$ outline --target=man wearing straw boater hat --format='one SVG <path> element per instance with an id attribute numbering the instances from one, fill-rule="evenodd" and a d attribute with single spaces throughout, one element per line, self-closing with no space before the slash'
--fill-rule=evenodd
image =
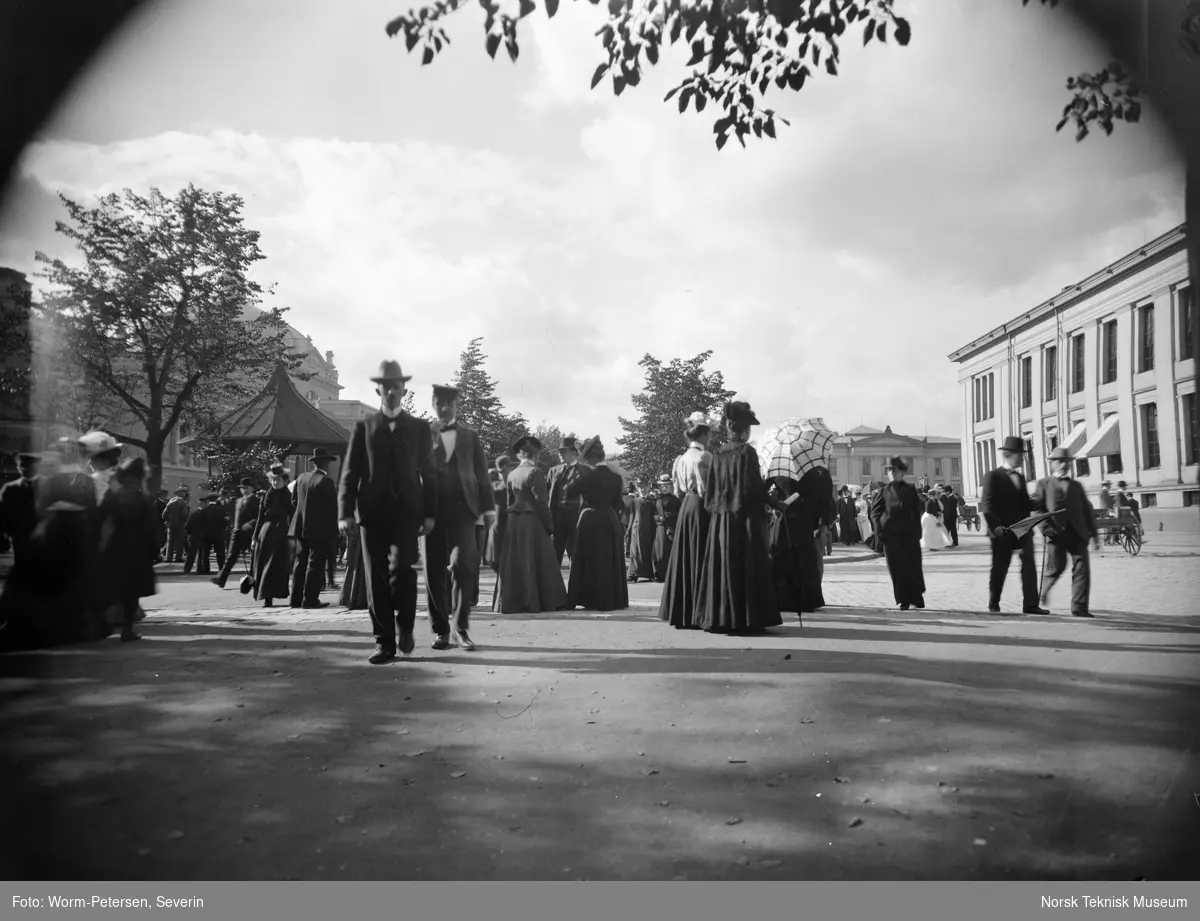
<path id="1" fill-rule="evenodd" d="M 477 591 L 481 556 L 477 542 L 476 523 L 483 515 L 489 527 L 495 519 L 495 503 L 482 444 L 477 433 L 457 420 L 458 389 L 447 385 L 434 385 L 433 390 L 433 407 L 437 417 L 431 426 L 438 487 L 438 514 L 435 529 L 427 536 L 425 567 L 430 623 L 434 633 L 433 650 L 450 649 L 452 630 L 455 643 L 466 652 L 476 649 L 468 633 L 470 609 Z"/>
<path id="2" fill-rule="evenodd" d="M 1090 581 L 1089 540 L 1100 549 L 1094 509 L 1081 485 L 1070 476 L 1073 458 L 1065 447 L 1056 447 L 1048 458 L 1052 474 L 1038 481 L 1031 501 L 1035 512 L 1064 512 L 1042 525 L 1048 559 L 1043 567 L 1040 606 L 1048 606 L 1048 593 L 1066 569 L 1067 554 L 1072 556 L 1072 587 L 1071 610 L 1075 617 L 1089 618 Z"/>
<path id="3" fill-rule="evenodd" d="M 430 426 L 406 413 L 400 406 L 410 377 L 403 375 L 398 361 L 383 361 L 373 380 L 381 402 L 380 411 L 354 424 L 342 473 L 339 501 L 341 530 L 360 527 L 366 588 L 376 647 L 369 661 L 373 664 L 384 664 L 396 659 L 398 630 L 400 651 L 407 656 L 415 647 L 413 635 L 416 609 L 418 537 L 434 530 L 437 513 L 437 482 Z"/>
<path id="4" fill-rule="evenodd" d="M 1018 538 L 1009 528 L 1031 514 L 1031 503 L 1025 478 L 1020 470 L 1025 448 L 1022 438 L 1011 436 L 1006 438 L 1001 447 L 1002 465 L 986 474 L 981 485 L 979 512 L 986 523 L 991 545 L 991 566 L 989 580 L 989 612 L 999 613 L 1001 596 L 1014 550 L 1020 554 L 1023 611 L 1027 614 L 1049 614 L 1040 604 L 1036 570 L 1033 534 L 1029 530 Z"/>
<path id="5" fill-rule="evenodd" d="M 292 495 L 293 512 L 289 534 L 298 544 L 292 579 L 291 606 L 309 609 L 326 607 L 328 603 L 319 601 L 319 594 L 325 583 L 328 558 L 333 549 L 338 530 L 338 490 L 328 472 L 329 463 L 337 459 L 324 448 L 318 448 L 309 459 L 314 468 L 298 477 Z"/>

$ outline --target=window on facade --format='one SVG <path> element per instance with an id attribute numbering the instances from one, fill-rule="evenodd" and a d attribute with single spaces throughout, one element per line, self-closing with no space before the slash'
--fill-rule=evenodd
<path id="1" fill-rule="evenodd" d="M 1033 439 L 1031 435 L 1023 436 L 1026 455 L 1025 457 L 1027 468 L 1025 471 L 1028 479 L 1032 479 L 1036 478 L 1036 453 Z"/>
<path id="2" fill-rule="evenodd" d="M 995 374 L 989 374 L 987 378 L 987 393 L 988 397 L 987 418 L 992 419 L 995 415 L 994 396 Z"/>
<path id="3" fill-rule="evenodd" d="M 956 457 L 952 457 L 950 466 L 951 468 L 951 476 L 955 478 L 961 478 L 961 468 L 960 459 Z"/>
<path id="4" fill-rule="evenodd" d="M 1087 458 L 1076 460 L 1076 477 L 1085 477 L 1090 475 L 1090 464 Z"/>
<path id="5" fill-rule="evenodd" d="M 1050 346 L 1045 349 L 1045 364 L 1043 382 L 1043 388 L 1046 401 L 1056 400 L 1057 394 L 1057 346 Z"/>
<path id="6" fill-rule="evenodd" d="M 934 458 L 933 461 L 934 472 L 934 476 L 939 478 L 943 475 L 942 468 L 942 462 L 941 458 Z"/>
<path id="7" fill-rule="evenodd" d="M 1181 396 L 1181 418 L 1183 434 L 1184 464 L 1190 466 L 1200 463 L 1200 442 L 1198 438 L 1200 431 L 1198 427 L 1196 393 L 1191 393 Z"/>
<path id="8" fill-rule="evenodd" d="M 1102 343 L 1103 350 L 1102 375 L 1102 383 L 1114 383 L 1117 378 L 1117 321 L 1113 319 L 1103 324 Z"/>
<path id="9" fill-rule="evenodd" d="M 972 420 L 977 424 L 980 420 L 980 382 L 977 377 L 972 380 L 973 411 Z"/>
<path id="10" fill-rule="evenodd" d="M 866 477 L 871 476 L 872 473 L 871 458 L 867 456 L 863 456 L 861 459 L 861 476 Z"/>
<path id="11" fill-rule="evenodd" d="M 1195 325 L 1196 321 L 1196 306 L 1193 288 L 1189 286 L 1178 291 L 1180 337 L 1179 352 L 1180 361 L 1193 358 Z"/>
<path id="12" fill-rule="evenodd" d="M 1143 439 L 1143 467 L 1147 469 L 1159 468 L 1161 462 L 1158 429 L 1158 420 L 1157 405 L 1153 403 L 1148 403 L 1140 407 Z"/>
<path id="13" fill-rule="evenodd" d="M 1085 385 L 1085 341 L 1083 333 L 1072 338 L 1072 361 L 1071 374 L 1072 384 L 1071 393 L 1083 392 Z"/>
<path id="14" fill-rule="evenodd" d="M 1154 370 L 1154 305 L 1144 305 L 1137 310 L 1138 321 L 1139 357 L 1138 371 L 1143 372 Z"/>
<path id="15" fill-rule="evenodd" d="M 1032 406 L 1033 400 L 1032 357 L 1026 357 L 1021 359 L 1021 368 L 1020 407 L 1025 408 Z"/>
<path id="16" fill-rule="evenodd" d="M 1140 499 L 1141 499 L 1140 504 L 1142 508 L 1148 508 L 1157 507 L 1157 497 L 1155 493 L 1143 493 Z"/>
<path id="17" fill-rule="evenodd" d="M 1188 508 L 1200 506 L 1200 490 L 1188 490 L 1183 493 L 1183 506 Z"/>
<path id="18" fill-rule="evenodd" d="M 913 457 L 909 456 L 905 456 L 903 459 L 908 468 L 908 471 L 915 473 L 915 461 Z"/>

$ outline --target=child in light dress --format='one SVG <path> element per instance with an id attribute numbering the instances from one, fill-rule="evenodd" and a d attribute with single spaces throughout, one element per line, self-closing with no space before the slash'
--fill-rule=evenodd
<path id="1" fill-rule="evenodd" d="M 921 518 L 921 526 L 922 534 L 921 545 L 923 549 L 936 552 L 949 545 L 949 538 L 941 518 L 941 510 L 936 499 L 930 499 L 926 501 L 925 511 Z"/>

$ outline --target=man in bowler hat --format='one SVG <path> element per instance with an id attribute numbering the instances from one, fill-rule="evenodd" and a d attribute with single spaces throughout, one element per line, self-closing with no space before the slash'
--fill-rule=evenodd
<path id="1" fill-rule="evenodd" d="M 241 497 L 236 500 L 231 517 L 232 529 L 226 560 L 219 573 L 212 581 L 223 589 L 233 568 L 243 553 L 249 552 L 254 534 L 260 503 L 250 478 L 244 476 L 240 481 Z"/>
<path id="2" fill-rule="evenodd" d="M 577 523 L 582 509 L 582 500 L 579 496 L 567 497 L 567 489 L 586 472 L 578 465 L 579 455 L 576 440 L 572 437 L 564 437 L 559 449 L 561 463 L 551 468 L 547 477 L 547 487 L 553 532 L 553 541 L 556 557 L 560 566 L 565 552 L 569 557 L 572 553 Z"/>
<path id="3" fill-rule="evenodd" d="M 452 627 L 454 641 L 465 651 L 476 648 L 468 633 L 470 611 L 478 585 L 480 556 L 475 524 L 482 514 L 490 527 L 495 518 L 495 503 L 482 444 L 477 433 L 457 421 L 457 388 L 436 384 L 433 389 L 433 406 L 437 419 L 431 424 L 434 461 L 438 488 L 438 513 L 435 527 L 426 538 L 425 572 L 430 620 L 435 637 L 432 649 L 450 649 Z"/>
<path id="4" fill-rule="evenodd" d="M 434 530 L 437 514 L 437 480 L 430 426 L 406 413 L 400 406 L 410 377 L 403 375 L 398 361 L 383 361 L 373 381 L 381 402 L 380 411 L 354 424 L 342 473 L 339 501 L 341 529 L 360 528 L 368 604 L 377 647 L 368 661 L 380 665 L 395 660 L 399 633 L 399 649 L 405 656 L 412 652 L 416 608 L 418 537 Z"/>
<path id="5" fill-rule="evenodd" d="M 999 613 L 1002 592 L 1014 550 L 1020 554 L 1023 614 L 1048 614 L 1039 601 L 1033 534 L 1031 530 L 1018 538 L 1008 529 L 1031 514 L 1031 502 L 1025 478 L 1020 469 L 1025 450 L 1022 438 L 1009 436 L 1001 446 L 1002 465 L 986 474 L 981 485 L 979 512 L 987 525 L 991 546 L 991 566 L 989 580 L 989 612 Z"/>
<path id="6" fill-rule="evenodd" d="M 1050 590 L 1065 571 L 1068 553 L 1072 558 L 1072 587 L 1071 610 L 1075 617 L 1089 618 L 1090 580 L 1089 541 L 1100 547 L 1094 508 L 1087 497 L 1085 489 L 1070 476 L 1073 459 L 1066 447 L 1057 447 L 1049 456 L 1051 474 L 1037 482 L 1032 500 L 1034 512 L 1063 512 L 1041 526 L 1047 544 L 1048 558 L 1043 571 L 1039 605 L 1046 608 Z"/>
<path id="7" fill-rule="evenodd" d="M 311 457 L 310 462 L 315 468 L 297 477 L 292 495 L 292 517 L 288 535 L 298 543 L 292 578 L 291 606 L 312 609 L 325 607 L 328 603 L 319 601 L 319 594 L 325 583 L 328 556 L 332 551 L 338 528 L 338 490 L 328 471 L 329 464 L 336 458 L 325 449 L 320 447 Z"/>

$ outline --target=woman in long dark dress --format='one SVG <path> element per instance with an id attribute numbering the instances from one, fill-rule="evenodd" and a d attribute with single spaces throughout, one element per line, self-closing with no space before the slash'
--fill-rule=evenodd
<path id="1" fill-rule="evenodd" d="M 638 495 L 635 507 L 634 516 L 630 531 L 630 561 L 628 581 L 633 583 L 641 579 L 653 581 L 654 577 L 653 560 L 653 551 L 656 529 L 655 522 L 657 499 L 649 490 L 643 489 Z"/>
<path id="2" fill-rule="evenodd" d="M 890 480 L 880 491 L 874 500 L 871 513 L 873 525 L 882 543 L 888 570 L 892 580 L 895 600 L 902 611 L 911 607 L 924 608 L 925 583 L 923 577 L 920 521 L 923 509 L 916 489 L 903 479 L 908 467 L 900 456 L 890 458 L 885 470 Z"/>
<path id="3" fill-rule="evenodd" d="M 838 525 L 838 530 L 841 543 L 848 546 L 859 543 L 862 539 L 857 525 L 857 509 L 855 503 L 850 497 L 848 487 L 842 487 L 839 491 L 839 498 L 837 503 Z"/>
<path id="4" fill-rule="evenodd" d="M 508 475 L 506 529 L 503 539 L 493 610 L 502 613 L 536 613 L 560 610 L 567 606 L 567 594 L 552 543 L 552 527 L 545 475 L 535 462 L 543 446 L 534 436 L 523 436 L 513 447 L 513 451 L 520 459 L 520 464 Z"/>
<path id="5" fill-rule="evenodd" d="M 730 441 L 714 453 L 705 486 L 705 504 L 711 516 L 705 558 L 703 630 L 716 633 L 742 633 L 756 631 L 782 624 L 767 542 L 765 507 L 769 504 L 782 509 L 782 504 L 771 498 L 763 481 L 757 451 L 746 442 L 751 426 L 759 424 L 748 403 L 737 401 L 725 404 L 723 416 Z"/>
<path id="6" fill-rule="evenodd" d="M 582 497 L 583 505 L 577 526 L 568 585 L 568 603 L 571 608 L 579 607 L 597 611 L 623 610 L 629 604 L 620 516 L 624 486 L 622 476 L 604 464 L 605 451 L 599 437 L 585 441 L 581 449 L 582 462 L 590 469 L 567 487 L 566 498 Z"/>
<path id="7" fill-rule="evenodd" d="M 97 515 L 99 537 L 97 597 L 101 607 L 120 606 L 122 618 L 121 642 L 130 642 L 142 639 L 134 629 L 140 606 L 140 599 L 157 593 L 154 564 L 159 551 L 157 522 L 152 502 L 145 492 L 145 461 L 139 457 L 122 462 L 116 469 L 112 487 L 108 488 L 99 504 Z"/>
<path id="8" fill-rule="evenodd" d="M 93 482 L 81 465 L 78 445 L 71 439 L 61 439 L 42 461 L 36 493 L 37 524 L 31 534 L 27 556 L 5 582 L 0 601 L 0 620 L 4 621 L 0 637 L 0 650 L 32 649 L 104 638 L 110 631 L 95 603 L 91 580 L 94 574 L 96 489 Z"/>
<path id="9" fill-rule="evenodd" d="M 704 562 L 709 524 L 709 515 L 703 500 L 707 474 L 712 461 L 708 446 L 711 435 L 711 423 L 700 413 L 689 418 L 685 434 L 689 443 L 688 449 L 676 459 L 673 466 L 672 483 L 675 493 L 681 500 L 675 535 L 665 576 L 659 611 L 659 618 L 678 629 L 698 629 L 702 623 Z"/>
<path id="10" fill-rule="evenodd" d="M 286 471 L 282 465 L 274 465 L 267 476 L 271 487 L 261 502 L 255 529 L 254 558 L 254 597 L 264 602 L 263 607 L 272 607 L 274 598 L 290 597 L 290 551 L 288 529 L 292 506 Z"/>
<path id="11" fill-rule="evenodd" d="M 660 494 L 655 502 L 655 536 L 652 551 L 652 565 L 655 581 L 664 583 L 672 550 L 678 517 L 681 507 L 681 501 L 673 492 L 670 475 L 664 474 L 659 477 L 659 486 Z"/>

